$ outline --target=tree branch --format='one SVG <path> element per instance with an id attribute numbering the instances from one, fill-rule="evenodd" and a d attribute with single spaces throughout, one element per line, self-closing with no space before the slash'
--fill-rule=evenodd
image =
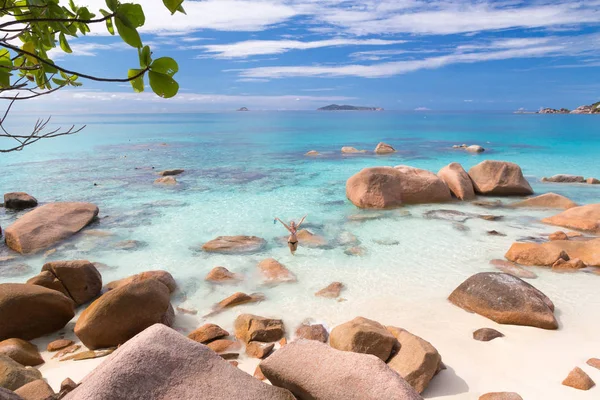
<path id="1" fill-rule="evenodd" d="M 98 23 L 103 22 L 115 16 L 117 13 L 113 13 L 98 19 L 92 19 L 88 20 L 73 18 L 35 18 L 19 20 L 10 21 L 0 24 L 0 30 L 6 30 L 3 28 L 17 24 L 22 24 L 46 22 L 51 22 L 74 23 L 83 23 L 87 24 Z"/>

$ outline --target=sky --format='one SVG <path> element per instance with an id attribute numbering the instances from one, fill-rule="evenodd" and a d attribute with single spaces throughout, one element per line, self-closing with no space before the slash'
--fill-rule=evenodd
<path id="1" fill-rule="evenodd" d="M 245 106 L 252 110 L 310 110 L 333 103 L 382 107 L 387 110 L 460 111 L 538 109 L 542 107 L 571 108 L 600 101 L 600 0 L 507 1 L 463 0 L 184 0 L 185 14 L 171 16 L 160 0 L 140 0 L 146 15 L 146 24 L 141 30 L 143 42 L 151 46 L 154 57 L 168 56 L 177 59 L 180 69 L 176 77 L 181 89 L 174 99 L 159 99 L 149 91 L 135 94 L 129 84 L 83 82 L 84 86 L 75 90 L 63 90 L 27 105 L 28 110 L 68 110 L 72 112 L 181 112 L 232 110 Z M 125 78 L 129 68 L 138 68 L 137 50 L 123 43 L 100 26 L 93 29 L 92 35 L 71 40 L 72 55 L 56 51 L 51 56 L 63 67 L 104 77 Z M 76 4 L 89 6 L 92 12 L 104 6 L 104 0 L 75 0 Z"/>

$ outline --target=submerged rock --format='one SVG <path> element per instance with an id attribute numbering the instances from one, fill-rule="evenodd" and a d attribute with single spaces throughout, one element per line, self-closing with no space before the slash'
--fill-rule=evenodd
<path id="1" fill-rule="evenodd" d="M 595 386 L 594 382 L 583 370 L 576 366 L 563 381 L 562 384 L 566 386 L 572 387 L 576 389 L 583 390 L 588 390 Z"/>
<path id="2" fill-rule="evenodd" d="M 254 253 L 263 250 L 266 245 L 266 241 L 264 239 L 254 236 L 244 236 L 241 235 L 237 236 L 220 236 L 206 243 L 202 247 L 202 251 L 229 254 L 235 254 Z"/>
<path id="3" fill-rule="evenodd" d="M 420 400 L 421 398 L 408 383 L 379 359 L 374 356 L 336 350 L 322 343 L 312 340 L 301 340 L 293 342 L 280 349 L 260 363 L 260 368 L 265 377 L 275 386 L 287 388 L 300 400 L 405 400 Z"/>
<path id="4" fill-rule="evenodd" d="M 194 399 L 200 396 L 207 399 L 222 400 L 253 400 L 257 399 L 274 400 L 295 400 L 288 391 L 265 384 L 233 366 L 205 346 L 190 340 L 173 330 L 161 325 L 153 325 L 118 349 L 106 360 L 86 377 L 78 387 L 66 396 L 65 400 L 91 399 L 98 400 L 135 399 Z"/>
<path id="5" fill-rule="evenodd" d="M 0 354 L 2 354 L 9 357 L 23 366 L 37 366 L 44 363 L 44 361 L 39 352 L 37 347 L 31 343 L 22 339 L 13 338 L 7 339 L 0 342 Z"/>
<path id="6" fill-rule="evenodd" d="M 404 204 L 437 203 L 451 200 L 450 191 L 444 182 L 433 173 L 420 169 L 404 166 L 399 166 L 395 168 L 383 167 L 366 168 L 349 178 L 346 184 L 346 195 L 353 204 L 361 208 L 367 208 L 384 209 L 398 207 Z"/>
<path id="7" fill-rule="evenodd" d="M 261 293 L 253 293 L 249 295 L 241 292 L 237 292 L 232 295 L 222 300 L 214 306 L 213 314 L 227 308 L 230 308 L 235 306 L 249 303 L 253 303 L 263 301 L 266 297 Z"/>
<path id="8" fill-rule="evenodd" d="M 498 259 L 490 260 L 490 264 L 501 271 L 520 278 L 527 279 L 532 279 L 537 278 L 537 275 L 533 272 L 526 269 L 512 262 Z"/>
<path id="9" fill-rule="evenodd" d="M 32 268 L 27 264 L 22 263 L 6 264 L 0 262 L 0 278 L 9 278 L 21 276 L 29 274 L 32 272 Z"/>
<path id="10" fill-rule="evenodd" d="M 510 207 L 520 207 L 543 208 L 552 208 L 567 209 L 577 207 L 577 204 L 572 201 L 564 196 L 553 193 L 546 193 L 541 195 L 533 197 L 517 202 L 510 204 Z"/>
<path id="11" fill-rule="evenodd" d="M 173 169 L 169 170 L 165 170 L 158 172 L 158 175 L 165 177 L 166 176 L 174 176 L 182 174 L 182 173 L 186 171 L 183 169 Z"/>
<path id="12" fill-rule="evenodd" d="M 159 185 L 165 185 L 172 186 L 177 185 L 178 182 L 177 181 L 173 176 L 163 176 L 165 177 L 157 178 L 154 182 L 154 184 Z"/>
<path id="13" fill-rule="evenodd" d="M 563 259 L 567 261 L 572 258 L 577 258 L 584 262 L 588 266 L 600 267 L 600 253 L 598 249 L 600 245 L 600 238 L 596 238 L 591 240 L 559 240 L 541 243 L 514 243 L 505 255 L 508 260 L 525 265 L 552 266 L 559 259 Z"/>
<path id="14" fill-rule="evenodd" d="M 600 203 L 570 208 L 557 215 L 543 219 L 542 222 L 552 225 L 564 227 L 594 234 L 600 234 Z"/>
<path id="15" fill-rule="evenodd" d="M 366 153 L 366 150 L 359 150 L 353 147 L 348 146 L 344 146 L 343 148 L 342 146 L 341 152 L 345 154 L 351 154 L 362 153 Z"/>
<path id="16" fill-rule="evenodd" d="M 401 328 L 388 326 L 387 329 L 398 341 L 398 350 L 387 362 L 388 366 L 394 370 L 412 386 L 418 393 L 422 393 L 426 388 L 431 380 L 438 372 L 441 366 L 441 357 L 436 348 L 423 339 Z"/>
<path id="17" fill-rule="evenodd" d="M 427 211 L 422 215 L 428 219 L 436 219 L 445 220 L 449 221 L 463 223 L 474 216 L 460 211 L 454 210 L 439 209 L 441 210 L 433 210 Z"/>
<path id="18" fill-rule="evenodd" d="M 472 181 L 476 193 L 484 195 L 504 196 L 529 195 L 533 194 L 533 190 L 523 175 L 520 167 L 516 164 L 510 162 L 486 160 L 470 169 L 468 174 Z"/>
<path id="19" fill-rule="evenodd" d="M 156 323 L 163 323 L 170 325 L 174 316 L 174 311 L 170 303 L 170 292 L 167 286 L 155 279 L 148 279 L 130 283 L 112 290 L 104 294 L 85 309 L 78 319 L 74 330 L 79 339 L 91 350 L 121 345 L 143 330 Z"/>
<path id="20" fill-rule="evenodd" d="M 540 180 L 543 182 L 562 183 L 584 183 L 585 181 L 584 177 L 583 176 L 579 176 L 566 174 L 559 174 L 551 177 L 544 177 Z"/>
<path id="21" fill-rule="evenodd" d="M 81 230 L 95 219 L 99 211 L 98 207 L 89 203 L 53 203 L 47 204 L 27 213 L 16 221 L 5 230 L 5 237 L 6 243 L 11 249 L 23 254 L 33 253 L 46 248 L 54 244 L 70 237 Z"/>
<path id="22" fill-rule="evenodd" d="M 376 147 L 374 151 L 376 154 L 390 154 L 396 152 L 396 151 L 391 145 L 381 142 L 376 146 Z"/>
<path id="23" fill-rule="evenodd" d="M 459 163 L 454 162 L 440 169 L 437 175 L 445 182 L 454 196 L 461 200 L 471 200 L 475 198 L 475 195 L 473 185 L 467 173 Z"/>
<path id="24" fill-rule="evenodd" d="M 335 298 L 339 297 L 340 294 L 344 287 L 343 283 L 339 282 L 332 282 L 331 284 L 315 293 L 315 296 L 320 297 L 331 298 Z"/>
<path id="25" fill-rule="evenodd" d="M 64 327 L 75 315 L 73 301 L 59 292 L 39 286 L 23 284 L 6 283 L 0 285 L 0 332 L 0 340 L 12 338 L 18 338 L 29 340 L 54 332 Z"/>
<path id="26" fill-rule="evenodd" d="M 450 302 L 468 311 L 479 314 L 501 324 L 521 325 L 530 326 L 546 329 L 558 329 L 558 324 L 554 314 L 554 305 L 547 296 L 533 286 L 514 276 L 503 273 L 491 273 L 485 272 L 473 275 L 456 288 L 449 297 Z"/>
<path id="27" fill-rule="evenodd" d="M 42 378 L 40 371 L 34 368 L 29 367 L 25 367 L 7 356 L 0 353 L 0 388 L 4 388 L 10 390 L 16 390 L 28 383 Z"/>
<path id="28" fill-rule="evenodd" d="M 343 324 L 337 326 L 330 332 L 330 344 L 333 348 L 344 351 L 350 351 L 358 353 L 372 354 L 384 361 L 388 359 L 396 342 L 396 338 L 382 325 L 375 321 L 360 317 L 356 318 Z"/>
<path id="29" fill-rule="evenodd" d="M 490 328 L 482 328 L 473 332 L 473 339 L 480 341 L 487 342 L 497 338 L 504 337 L 504 334 L 494 329 Z"/>
<path id="30" fill-rule="evenodd" d="M 22 210 L 24 209 L 36 207 L 39 204 L 36 198 L 24 192 L 12 192 L 4 194 L 4 207 L 8 209 Z"/>
<path id="31" fill-rule="evenodd" d="M 260 262 L 258 265 L 260 272 L 264 278 L 265 282 L 269 284 L 274 284 L 288 282 L 296 282 L 296 276 L 283 265 L 276 260 L 272 258 L 268 258 Z"/>
<path id="32" fill-rule="evenodd" d="M 314 150 L 312 150 L 305 153 L 305 156 L 317 156 L 321 155 L 318 151 Z"/>
<path id="33" fill-rule="evenodd" d="M 221 266 L 217 266 L 210 271 L 205 278 L 205 280 L 210 282 L 217 283 L 235 282 L 241 279 L 239 275 L 231 272 L 226 268 Z"/>

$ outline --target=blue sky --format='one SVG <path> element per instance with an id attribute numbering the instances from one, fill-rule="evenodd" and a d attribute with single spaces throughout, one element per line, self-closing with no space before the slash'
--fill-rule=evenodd
<path id="1" fill-rule="evenodd" d="M 155 57 L 170 56 L 179 61 L 180 71 L 176 76 L 182 89 L 176 98 L 167 100 L 157 98 L 150 93 L 136 94 L 126 85 L 85 82 L 81 89 L 60 92 L 52 98 L 41 99 L 33 107 L 40 110 L 57 109 L 66 105 L 76 112 L 145 112 L 229 110 L 244 106 L 254 109 L 312 109 L 332 103 L 378 106 L 398 110 L 515 110 L 521 108 L 536 110 L 542 107 L 575 107 L 600 100 L 600 0 L 513 1 L 449 0 L 436 1 L 406 0 L 227 0 L 184 1 L 187 15 L 170 16 L 160 0 L 141 0 L 146 13 L 146 26 L 142 29 L 144 42 L 151 45 Z M 71 41 L 74 55 L 55 53 L 54 58 L 66 67 L 108 77 L 125 77 L 128 68 L 137 68 L 137 51 L 99 29 L 90 36 Z M 87 4 L 92 11 L 104 7 L 104 0 L 75 0 L 77 4 Z"/>

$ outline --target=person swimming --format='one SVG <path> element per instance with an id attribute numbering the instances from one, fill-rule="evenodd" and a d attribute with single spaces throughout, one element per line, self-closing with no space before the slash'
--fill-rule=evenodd
<path id="1" fill-rule="evenodd" d="M 290 235 L 288 238 L 288 246 L 293 256 L 298 248 L 298 243 L 297 232 L 301 225 L 304 221 L 307 215 L 305 215 L 297 225 L 295 221 L 291 221 L 289 225 L 285 224 L 283 221 L 278 218 L 275 218 L 275 221 L 279 221 L 290 233 Z"/>

